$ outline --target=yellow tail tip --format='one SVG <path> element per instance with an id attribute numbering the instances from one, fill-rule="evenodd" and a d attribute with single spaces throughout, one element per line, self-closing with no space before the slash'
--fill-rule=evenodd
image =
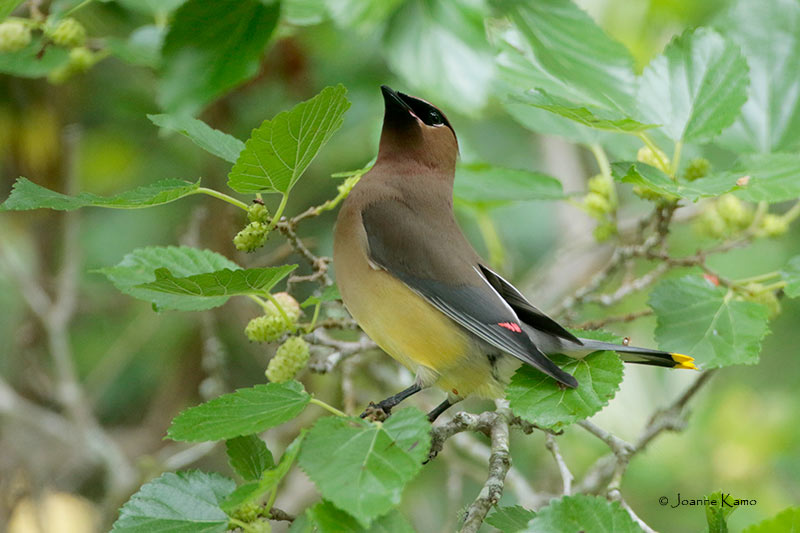
<path id="1" fill-rule="evenodd" d="M 673 368 L 690 369 L 695 370 L 699 370 L 693 361 L 695 361 L 693 357 L 682 354 L 676 353 L 670 353 L 671 357 L 676 364 Z"/>

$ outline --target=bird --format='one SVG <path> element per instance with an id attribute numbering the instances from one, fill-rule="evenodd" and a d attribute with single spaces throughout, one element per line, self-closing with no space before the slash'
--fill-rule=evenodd
<path id="1" fill-rule="evenodd" d="M 344 305 L 363 331 L 384 351 L 416 375 L 412 386 L 376 404 L 372 402 L 362 416 L 387 417 L 395 405 L 424 388 L 435 386 L 447 392 L 447 398 L 427 415 L 431 422 L 452 405 L 471 395 L 492 399 L 501 397 L 512 375 L 521 364 L 528 364 L 556 381 L 563 388 L 577 388 L 577 379 L 547 358 L 551 353 L 580 358 L 599 350 L 616 350 L 624 361 L 667 367 L 697 369 L 692 357 L 681 354 L 579 338 L 528 301 L 520 291 L 488 266 L 467 240 L 455 220 L 453 208 L 453 188 L 459 149 L 455 131 L 443 112 L 426 101 L 383 86 L 384 116 L 377 158 L 371 169 L 362 176 L 342 204 L 335 224 L 333 261 L 336 280 Z"/>

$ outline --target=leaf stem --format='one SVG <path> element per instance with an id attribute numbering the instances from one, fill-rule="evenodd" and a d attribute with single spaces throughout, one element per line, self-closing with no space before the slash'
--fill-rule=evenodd
<path id="1" fill-rule="evenodd" d="M 316 405 L 324 409 L 337 416 L 343 417 L 347 417 L 346 413 L 345 413 L 326 403 L 312 396 L 309 403 Z"/>
<path id="2" fill-rule="evenodd" d="M 680 140 L 675 143 L 675 146 L 672 159 L 670 163 L 670 176 L 674 179 L 676 179 L 676 174 L 678 170 L 681 154 L 683 142 Z"/>
<path id="3" fill-rule="evenodd" d="M 788 223 L 793 221 L 800 216 L 800 200 L 798 200 L 787 212 L 782 215 L 782 218 Z"/>
<path id="4" fill-rule="evenodd" d="M 257 296 L 252 294 L 248 294 L 247 297 L 254 301 L 261 306 L 264 311 L 269 311 L 270 309 L 267 302 L 265 301 L 261 298 Z"/>
<path id="5" fill-rule="evenodd" d="M 594 156 L 602 174 L 610 184 L 610 196 L 611 204 L 616 207 L 618 204 L 618 200 L 611 169 L 610 163 L 606 153 L 602 146 L 597 143 L 591 143 L 589 147 Z"/>
<path id="6" fill-rule="evenodd" d="M 306 328 L 306 333 L 311 333 L 314 329 L 319 316 L 320 311 L 321 307 L 321 302 L 317 302 L 315 306 L 311 322 Z"/>
<path id="7" fill-rule="evenodd" d="M 204 187 L 200 187 L 191 194 L 206 194 L 229 203 L 238 207 L 246 211 L 249 209 L 249 206 L 245 203 L 232 197 L 220 192 L 213 189 L 208 188 Z"/>
<path id="8" fill-rule="evenodd" d="M 269 224 L 267 228 L 267 232 L 270 232 L 278 224 L 287 204 L 289 195 L 286 193 L 282 193 L 282 197 L 278 207 Z"/>
<path id="9" fill-rule="evenodd" d="M 64 13 L 63 17 L 67 17 L 90 3 L 94 1 L 95 0 L 85 0 L 79 4 L 68 10 Z"/>
<path id="10" fill-rule="evenodd" d="M 765 281 L 780 275 L 780 271 L 773 271 L 764 274 L 743 278 L 736 280 L 736 283 L 753 283 L 758 282 Z"/>

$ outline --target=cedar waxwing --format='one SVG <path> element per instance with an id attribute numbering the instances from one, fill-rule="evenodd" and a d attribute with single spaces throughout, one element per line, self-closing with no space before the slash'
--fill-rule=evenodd
<path id="1" fill-rule="evenodd" d="M 486 398 L 502 397 L 505 386 L 521 361 L 530 365 L 571 389 L 579 385 L 574 377 L 554 364 L 545 354 L 559 353 L 578 358 L 599 350 L 619 351 L 624 361 L 670 367 L 695 369 L 691 356 L 577 338 L 529 302 L 517 289 L 485 265 L 458 227 L 453 214 L 453 187 L 458 148 L 455 132 L 443 113 L 429 103 L 382 86 L 385 114 L 377 161 L 355 186 L 340 209 L 335 230 L 334 255 L 337 282 L 346 307 L 361 327 L 382 349 L 417 375 L 414 385 L 374 406 L 388 415 L 393 406 L 423 388 L 434 385 L 448 392 L 448 398 L 428 415 L 431 421 L 454 403 L 473 393 Z"/>

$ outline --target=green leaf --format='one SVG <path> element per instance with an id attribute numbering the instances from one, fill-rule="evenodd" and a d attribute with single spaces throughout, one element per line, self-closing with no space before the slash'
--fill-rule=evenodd
<path id="1" fill-rule="evenodd" d="M 393 414 L 387 421 L 381 424 L 370 423 L 357 418 L 326 417 L 319 420 L 310 431 L 300 455 L 299 462 L 301 467 L 317 485 L 323 497 L 354 517 L 362 527 L 368 527 L 374 519 L 386 513 L 400 502 L 403 489 L 418 473 L 430 447 L 430 425 L 423 413 L 415 409 L 403 409 Z"/>
<path id="2" fill-rule="evenodd" d="M 775 153 L 773 154 L 752 154 L 744 156 L 739 160 L 732 170 L 721 174 L 737 179 L 746 176 L 750 176 L 746 186 L 744 186 L 737 192 L 737 196 L 750 201 L 757 202 L 761 201 L 772 202 L 777 202 L 795 199 L 800 197 L 800 154 Z"/>
<path id="3" fill-rule="evenodd" d="M 307 512 L 309 517 L 320 533 L 414 533 L 414 529 L 398 510 L 393 510 L 375 520 L 369 528 L 362 527 L 354 517 L 339 509 L 329 502 L 323 501 L 310 508 Z"/>
<path id="4" fill-rule="evenodd" d="M 525 530 L 529 522 L 536 514 L 534 511 L 526 509 L 520 506 L 505 506 L 503 507 L 496 507 L 492 513 L 486 518 L 485 522 L 490 525 L 498 529 L 503 533 L 516 533 Z"/>
<path id="5" fill-rule="evenodd" d="M 787 532 L 793 532 L 800 531 L 800 507 L 792 507 L 782 511 L 772 518 L 763 521 L 745 528 L 742 533 L 764 533 Z"/>
<path id="6" fill-rule="evenodd" d="M 232 480 L 215 474 L 209 474 L 197 471 L 166 473 L 142 486 L 120 510 L 120 515 L 111 530 L 115 533 L 152 533 L 158 531 L 176 533 L 208 533 L 223 532 L 227 530 L 228 517 L 220 507 L 221 501 L 234 490 L 235 484 Z"/>
<path id="7" fill-rule="evenodd" d="M 691 141 L 700 142 L 709 140 L 733 123 L 747 98 L 748 76 L 748 67 L 737 46 L 709 28 L 700 28 L 693 30 L 688 30 L 674 39 L 666 48 L 663 54 L 655 58 L 644 70 L 638 92 L 638 100 L 643 119 L 662 125 L 661 129 L 674 141 Z"/>
<path id="8" fill-rule="evenodd" d="M 662 280 L 651 293 L 649 304 L 657 316 L 656 338 L 662 350 L 679 352 L 693 356 L 704 369 L 714 368 L 738 364 L 753 364 L 757 362 L 762 338 L 768 333 L 768 313 L 765 307 L 756 303 L 737 300 L 733 292 L 725 287 L 717 286 L 701 277 L 694 275 L 689 275 L 681 278 Z"/>
<path id="9" fill-rule="evenodd" d="M 728 533 L 727 519 L 736 508 L 738 504 L 734 503 L 735 499 L 728 492 L 727 494 L 721 491 L 717 491 L 705 497 L 708 500 L 705 506 L 705 511 L 708 528 L 707 529 L 708 533 Z"/>
<path id="10" fill-rule="evenodd" d="M 800 254 L 790 259 L 785 267 L 781 270 L 781 276 L 784 281 L 786 281 L 786 285 L 784 288 L 784 292 L 787 296 L 792 298 L 800 296 Z"/>
<path id="11" fill-rule="evenodd" d="M 495 206 L 517 201 L 542 200 L 556 200 L 565 198 L 561 184 L 558 179 L 542 173 L 524 170 L 511 169 L 493 166 L 485 163 L 471 163 L 457 165 L 454 189 L 454 195 L 456 199 L 475 205 L 488 206 Z"/>
<path id="12" fill-rule="evenodd" d="M 636 524 L 627 512 L 616 502 L 611 502 L 600 496 L 580 495 L 574 495 L 552 500 L 547 506 L 540 509 L 524 531 L 528 533 L 574 533 L 580 531 L 596 533 L 641 533 L 642 529 Z"/>
<path id="13" fill-rule="evenodd" d="M 348 32 L 356 32 L 362 36 L 370 35 L 380 28 L 404 0 L 322 0 L 332 20 L 342 29 Z"/>
<path id="14" fill-rule="evenodd" d="M 210 127 L 203 121 L 186 116 L 180 116 L 162 114 L 158 115 L 147 115 L 152 122 L 162 128 L 178 132 L 192 140 L 196 144 L 208 152 L 234 164 L 245 146 L 243 142 L 230 135 Z"/>
<path id="15" fill-rule="evenodd" d="M 167 179 L 143 186 L 109 197 L 104 197 L 85 192 L 72 196 L 65 195 L 38 185 L 25 178 L 20 178 L 15 182 L 10 197 L 0 206 L 0 210 L 27 210 L 45 208 L 57 210 L 73 210 L 87 206 L 123 209 L 133 209 L 149 207 L 166 204 L 195 193 L 200 186 L 200 180 L 194 183 L 175 179 Z"/>
<path id="16" fill-rule="evenodd" d="M 180 247 L 168 246 L 170 247 L 149 247 L 137 249 L 127 255 L 115 266 L 99 269 L 95 271 L 104 275 L 122 292 L 136 298 L 153 303 L 156 307 L 188 311 L 215 308 L 227 302 L 228 296 L 200 299 L 190 295 L 174 295 L 138 287 L 142 284 L 154 281 L 156 277 L 155 271 L 160 268 L 166 268 L 175 275 L 186 276 L 213 272 L 223 269 L 239 269 L 239 266 L 218 253 L 184 246 Z"/>
<path id="17" fill-rule="evenodd" d="M 0 23 L 13 12 L 24 0 L 3 0 L 0 3 Z"/>
<path id="18" fill-rule="evenodd" d="M 612 174 L 618 181 L 646 187 L 666 197 L 681 198 L 693 201 L 707 197 L 714 197 L 738 189 L 737 181 L 740 176 L 724 173 L 701 178 L 693 181 L 687 181 L 681 178 L 676 181 L 660 170 L 652 166 L 639 162 L 619 162 L 612 164 Z"/>
<path id="19" fill-rule="evenodd" d="M 275 488 L 290 470 L 300 450 L 301 444 L 306 434 L 306 430 L 302 430 L 301 432 L 286 449 L 277 466 L 264 471 L 261 476 L 257 481 L 240 485 L 221 505 L 226 512 L 231 512 L 242 505 L 256 501 L 263 495 Z"/>
<path id="20" fill-rule="evenodd" d="M 290 381 L 285 383 L 260 384 L 250 388 L 240 389 L 232 393 L 226 394 L 198 406 L 187 409 L 174 418 L 167 434 L 169 438 L 178 441 L 191 441 L 195 442 L 228 439 L 260 432 L 283 423 L 295 417 L 305 408 L 311 397 L 297 381 Z"/>
<path id="21" fill-rule="evenodd" d="M 274 461 L 272 455 L 263 440 L 257 435 L 253 434 L 234 438 L 226 441 L 226 450 L 229 462 L 234 471 L 247 481 L 253 481 L 259 479 L 265 470 L 274 466 Z"/>
<path id="22" fill-rule="evenodd" d="M 749 66 L 751 79 L 748 97 L 734 125 L 720 136 L 717 143 L 736 152 L 759 152 L 790 151 L 800 147 L 800 79 L 796 74 L 800 69 L 800 4 L 795 0 L 737 0 L 716 24 L 720 32 L 740 46 Z"/>
<path id="23" fill-rule="evenodd" d="M 342 299 L 337 285 L 333 284 L 325 288 L 319 296 L 310 296 L 301 304 L 301 308 L 305 308 L 317 304 Z"/>
<path id="24" fill-rule="evenodd" d="M 311 99 L 296 105 L 290 110 L 279 113 L 271 120 L 265 120 L 259 128 L 254 130 L 228 176 L 228 185 L 234 190 L 241 193 L 252 193 L 273 192 L 288 193 L 320 150 L 341 126 L 344 114 L 350 106 L 344 86 L 338 85 L 334 87 L 328 87 Z"/>
<path id="25" fill-rule="evenodd" d="M 211 101 L 255 75 L 258 71 L 262 53 L 278 23 L 280 8 L 280 2 L 265 3 L 258 0 L 189 0 L 179 7 L 175 13 L 162 49 L 163 63 L 162 77 L 158 90 L 158 101 L 169 114 L 194 115 Z"/>
<path id="26" fill-rule="evenodd" d="M 199 310 L 212 308 L 223 304 L 233 295 L 263 295 L 268 292 L 281 280 L 297 267 L 297 265 L 282 265 L 284 266 L 247 269 L 236 268 L 226 269 L 183 277 L 173 275 L 168 268 L 159 268 L 154 271 L 156 280 L 134 286 L 135 289 L 164 294 L 170 296 L 156 302 L 160 307 L 184 310 Z M 179 297 L 179 306 L 173 306 L 172 297 Z"/>
<path id="27" fill-rule="evenodd" d="M 125 39 L 109 37 L 107 41 L 110 52 L 122 60 L 134 65 L 147 67 L 155 69 L 161 66 L 161 50 L 165 35 L 165 28 L 154 25 L 146 25 L 136 29 Z"/>
<path id="28" fill-rule="evenodd" d="M 535 89 L 520 96 L 512 95 L 512 100 L 540 108 L 592 128 L 602 130 L 625 133 L 640 132 L 657 126 L 654 124 L 643 124 L 620 112 L 597 107 L 590 104 L 576 103 L 572 101 L 552 95 L 543 89 Z"/>
<path id="29" fill-rule="evenodd" d="M 481 3 L 467 0 L 453 0 L 446 2 L 433 2 L 422 0 L 412 0 L 405 3 L 389 22 L 383 45 L 389 66 L 396 73 L 413 89 L 426 95 L 435 101 L 466 114 L 475 114 L 486 104 L 494 71 L 493 55 L 485 35 L 484 24 L 485 9 Z"/>
<path id="30" fill-rule="evenodd" d="M 67 63 L 70 55 L 66 49 L 55 46 L 44 46 L 42 37 L 34 37 L 28 45 L 22 49 L 14 52 L 0 53 L 0 73 L 25 78 L 37 78 L 45 76 L 55 69 Z"/>
<path id="31" fill-rule="evenodd" d="M 552 94 L 558 94 L 565 98 L 627 113 L 634 110 L 635 76 L 633 70 L 633 59 L 625 46 L 609 37 L 585 12 L 570 1 L 560 0 L 539 0 L 535 2 L 516 2 L 510 4 L 509 15 L 524 41 L 511 43 L 525 48 L 531 69 L 540 72 L 539 77 L 552 80 L 549 84 L 534 85 L 527 88 L 542 88 Z M 569 92 L 560 91 L 562 84 L 570 88 Z"/>
<path id="32" fill-rule="evenodd" d="M 623 378 L 623 365 L 619 356 L 612 351 L 594 352 L 582 359 L 575 359 L 561 355 L 549 357 L 558 365 L 577 379 L 579 384 L 575 389 L 561 388 L 555 380 L 532 367 L 528 365 L 521 366 L 513 376 L 506 390 L 506 396 L 514 413 L 528 421 L 548 428 L 559 429 L 574 422 L 591 416 L 601 410 L 615 394 Z M 619 342 L 618 338 L 611 334 L 599 331 L 580 331 L 581 336 L 611 342 Z"/>

